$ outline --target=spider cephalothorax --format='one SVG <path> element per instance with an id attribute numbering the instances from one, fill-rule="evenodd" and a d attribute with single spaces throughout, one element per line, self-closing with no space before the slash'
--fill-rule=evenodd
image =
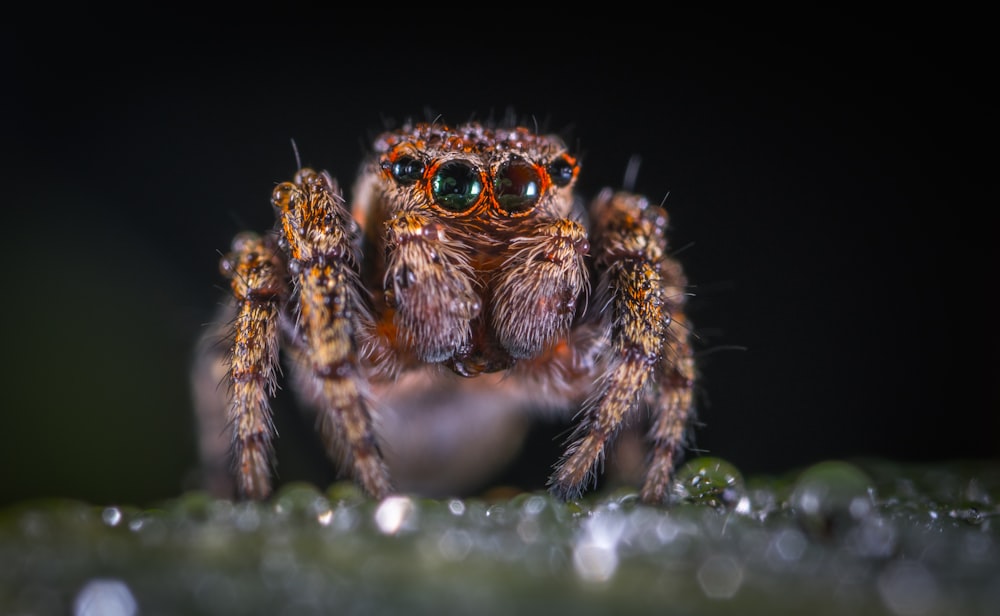
<path id="1" fill-rule="evenodd" d="M 667 212 L 639 195 L 604 190 L 584 212 L 572 193 L 580 166 L 559 138 L 516 128 L 429 123 L 410 126 L 378 137 L 347 204 L 332 176 L 305 168 L 273 191 L 277 226 L 266 235 L 239 234 L 221 264 L 234 292 L 224 330 L 228 353 L 215 357 L 215 372 L 229 375 L 225 399 L 199 396 L 202 417 L 225 417 L 230 426 L 238 489 L 245 497 L 266 498 L 271 488 L 273 430 L 269 407 L 282 351 L 301 399 L 317 413 L 318 427 L 328 450 L 370 495 L 380 498 L 398 489 L 449 491 L 470 480 L 458 469 L 471 459 L 493 456 L 485 434 L 511 417 L 538 410 L 561 411 L 577 417 L 577 427 L 550 479 L 551 490 L 567 499 L 589 487 L 613 438 L 638 412 L 650 413 L 650 452 L 641 496 L 648 502 L 664 501 L 691 416 L 694 368 L 684 310 L 686 282 L 680 264 L 666 253 Z"/>

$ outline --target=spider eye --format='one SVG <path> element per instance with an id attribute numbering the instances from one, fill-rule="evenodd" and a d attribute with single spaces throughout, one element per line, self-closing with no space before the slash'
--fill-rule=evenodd
<path id="1" fill-rule="evenodd" d="M 443 164 L 438 168 L 431 179 L 431 193 L 436 203 L 445 209 L 457 212 L 465 211 L 477 202 L 483 189 L 482 182 L 478 171 L 469 164 L 462 161 L 451 161 Z"/>
<path id="2" fill-rule="evenodd" d="M 573 179 L 576 168 L 576 164 L 567 156 L 563 155 L 553 161 L 548 165 L 547 170 L 554 185 L 561 187 L 567 186 Z"/>
<path id="3" fill-rule="evenodd" d="M 498 171 L 494 180 L 494 191 L 498 202 L 501 208 L 509 212 L 522 212 L 532 207 L 538 201 L 541 191 L 541 180 L 538 173 L 532 165 L 524 161 L 514 160 L 503 165 Z"/>
<path id="4" fill-rule="evenodd" d="M 423 162 L 415 158 L 408 156 L 401 156 L 392 163 L 391 169 L 391 173 L 394 179 L 401 184 L 411 184 L 417 181 L 423 176 L 424 168 Z"/>

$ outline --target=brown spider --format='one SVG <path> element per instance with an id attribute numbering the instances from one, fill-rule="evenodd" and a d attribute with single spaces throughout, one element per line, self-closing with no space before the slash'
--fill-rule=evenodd
<path id="1" fill-rule="evenodd" d="M 368 495 L 379 499 L 402 488 L 457 485 L 491 458 L 508 459 L 513 448 L 493 443 L 517 432 L 514 420 L 534 409 L 579 413 L 576 428 L 548 483 L 553 494 L 573 499 L 592 486 L 614 436 L 643 409 L 650 411 L 649 453 L 641 495 L 645 502 L 665 502 L 692 413 L 692 389 L 695 372 L 684 309 L 686 280 L 680 264 L 666 253 L 667 212 L 639 195 L 603 190 L 586 211 L 572 195 L 580 166 L 558 137 L 476 123 L 453 126 L 424 122 L 378 136 L 372 157 L 362 168 L 349 206 L 331 175 L 305 168 L 273 190 L 277 226 L 267 234 L 240 233 L 220 264 L 234 295 L 222 323 L 226 354 L 204 345 L 195 380 L 214 385 L 221 374 L 229 383 L 214 395 L 197 386 L 196 399 L 210 442 L 224 421 L 231 428 L 231 452 L 240 496 L 263 500 L 271 491 L 273 429 L 269 401 L 277 386 L 280 348 L 292 372 L 291 381 L 302 400 L 317 413 L 317 427 L 330 456 L 344 465 Z M 421 476 L 438 474 L 443 482 L 421 482 Z"/>

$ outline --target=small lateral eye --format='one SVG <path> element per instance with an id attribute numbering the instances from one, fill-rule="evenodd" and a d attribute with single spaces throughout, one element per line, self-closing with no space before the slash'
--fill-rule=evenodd
<path id="1" fill-rule="evenodd" d="M 394 179 L 401 184 L 411 184 L 417 181 L 423 177 L 425 167 L 422 161 L 412 157 L 403 155 L 396 159 L 391 165 L 391 173 Z"/>
<path id="2" fill-rule="evenodd" d="M 500 167 L 495 176 L 494 183 L 494 191 L 497 201 L 501 208 L 508 212 L 520 212 L 528 210 L 536 204 L 541 194 L 541 179 L 533 165 L 521 160 L 513 160 Z"/>
<path id="3" fill-rule="evenodd" d="M 436 170 L 431 180 L 431 191 L 434 201 L 440 206 L 450 211 L 459 212 L 467 210 L 479 200 L 483 187 L 479 172 L 467 162 L 461 161 L 451 161 L 443 164 Z"/>
<path id="4" fill-rule="evenodd" d="M 576 168 L 576 164 L 570 159 L 566 155 L 562 155 L 551 162 L 547 168 L 551 180 L 553 184 L 560 187 L 564 187 L 570 184 L 573 179 Z"/>

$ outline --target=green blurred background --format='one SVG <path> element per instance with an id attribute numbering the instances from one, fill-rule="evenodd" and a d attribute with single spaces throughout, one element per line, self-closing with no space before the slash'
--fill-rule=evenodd
<path id="1" fill-rule="evenodd" d="M 674 239 L 694 286 L 692 317 L 699 330 L 703 381 L 696 449 L 727 459 L 747 474 L 779 472 L 827 458 L 867 455 L 916 461 L 998 457 L 997 335 L 986 293 L 996 278 L 997 251 L 988 217 L 987 183 L 996 174 L 980 153 L 992 121 L 983 83 L 984 42 L 858 31 L 826 36 L 804 29 L 797 34 L 639 33 L 627 49 L 575 34 L 517 44 L 501 34 L 453 39 L 430 29 L 405 35 L 313 32 L 283 35 L 278 27 L 171 31 L 172 35 L 94 27 L 36 32 L 12 21 L 0 27 L 4 79 L 2 175 L 9 215 L 0 252 L 6 291 L 1 326 L 6 361 L 0 377 L 0 503 L 58 495 L 103 502 L 147 504 L 193 487 L 196 456 L 188 377 L 193 345 L 222 295 L 217 254 L 241 228 L 266 229 L 272 224 L 269 190 L 294 172 L 293 138 L 305 164 L 328 169 L 349 186 L 369 138 L 387 122 L 439 113 L 451 123 L 515 110 L 569 136 L 583 157 L 582 193 L 621 183 L 630 156 L 642 158 L 636 187 L 658 201 L 668 193 Z M 290 404 L 278 401 L 281 480 L 328 481 L 330 470 L 303 445 L 309 430 L 292 421 Z M 542 484 L 557 451 L 551 439 L 563 426 L 541 426 L 518 466 L 524 485 Z"/>

